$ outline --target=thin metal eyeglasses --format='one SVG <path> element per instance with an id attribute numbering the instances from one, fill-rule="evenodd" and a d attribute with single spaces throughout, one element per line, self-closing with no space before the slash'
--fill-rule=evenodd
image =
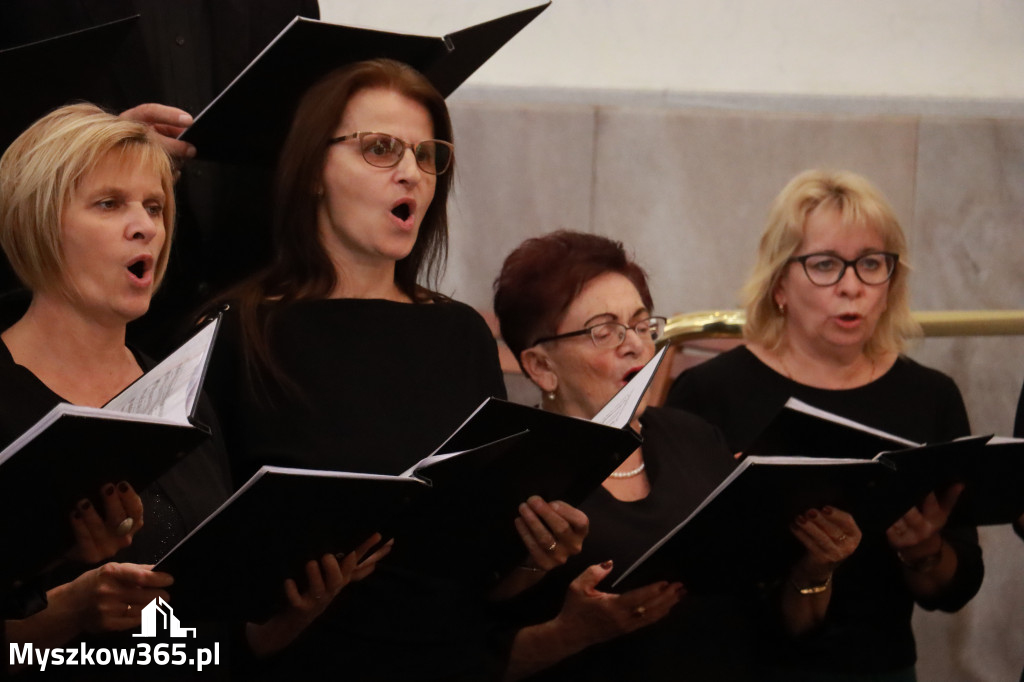
<path id="1" fill-rule="evenodd" d="M 441 175 L 449 169 L 454 155 L 454 144 L 445 141 L 432 139 L 413 144 L 388 134 L 373 132 L 356 132 L 351 134 L 329 139 L 327 144 L 331 145 L 354 139 L 358 140 L 363 158 L 370 165 L 381 168 L 392 168 L 400 163 L 407 149 L 412 149 L 418 167 L 424 172 L 435 175 Z"/>
<path id="2" fill-rule="evenodd" d="M 889 252 L 871 252 L 849 261 L 833 254 L 825 253 L 815 253 L 789 258 L 786 263 L 799 262 L 809 280 L 816 286 L 831 286 L 842 280 L 848 267 L 852 266 L 857 278 L 866 285 L 882 285 L 892 277 L 899 259 L 898 254 Z"/>
<path id="3" fill-rule="evenodd" d="M 625 341 L 627 330 L 633 330 L 641 340 L 648 338 L 652 341 L 656 340 L 663 332 L 668 318 L 658 316 L 654 316 L 637 322 L 631 326 L 616 322 L 604 322 L 579 330 L 562 334 L 537 339 L 530 347 L 538 345 L 545 342 L 589 334 L 594 345 L 599 348 L 617 348 Z"/>

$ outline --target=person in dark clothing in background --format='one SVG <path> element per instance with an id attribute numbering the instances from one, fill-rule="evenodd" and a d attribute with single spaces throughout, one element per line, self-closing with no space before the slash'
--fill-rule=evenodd
<path id="1" fill-rule="evenodd" d="M 268 233 L 271 168 L 237 166 L 205 161 L 189 145 L 174 139 L 295 16 L 320 18 L 317 0 L 203 0 L 192 2 L 167 2 L 156 0 L 8 0 L 0 4 L 0 49 L 23 45 L 139 14 L 137 26 L 113 55 L 109 73 L 97 78 L 102 84 L 102 96 L 71 91 L 64 93 L 58 103 L 88 98 L 121 115 L 153 125 L 166 149 L 176 158 L 180 178 L 175 186 L 179 210 L 177 242 L 165 283 L 145 320 L 129 328 L 129 338 L 156 357 L 168 350 L 173 331 L 182 328 L 183 317 L 193 311 L 201 301 L 263 263 L 269 245 L 253 236 Z M 8 291 L 18 285 L 10 273 L 0 274 L 0 290 Z M 14 131 L 1 131 L 4 147 L 23 126 Z M 31 114 L 30 121 L 46 113 L 46 107 Z M 39 78 L 39 88 L 45 88 L 49 79 Z"/>

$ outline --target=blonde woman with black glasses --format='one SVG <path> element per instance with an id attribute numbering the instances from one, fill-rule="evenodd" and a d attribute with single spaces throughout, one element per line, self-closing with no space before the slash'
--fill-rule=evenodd
<path id="1" fill-rule="evenodd" d="M 794 177 L 775 199 L 759 247 L 756 266 L 744 290 L 746 309 L 745 344 L 681 374 L 672 388 L 667 404 L 693 410 L 721 428 L 734 452 L 743 451 L 790 397 L 914 441 L 939 442 L 970 434 L 970 427 L 961 394 L 951 378 L 901 355 L 909 339 L 921 333 L 910 314 L 908 302 L 908 256 L 905 236 L 888 202 L 870 182 L 854 173 L 811 170 Z M 807 616 L 799 628 L 780 628 L 765 640 L 764 660 L 783 680 L 914 680 L 915 646 L 910 622 L 914 605 L 953 612 L 962 607 L 979 589 L 984 572 L 975 529 L 945 526 L 962 487 L 956 486 L 934 492 L 882 534 L 865 536 L 856 552 L 840 566 L 823 563 L 809 567 L 793 584 L 780 586 L 779 598 L 784 610 L 802 610 Z M 841 545 L 851 540 L 841 537 L 822 540 Z"/>

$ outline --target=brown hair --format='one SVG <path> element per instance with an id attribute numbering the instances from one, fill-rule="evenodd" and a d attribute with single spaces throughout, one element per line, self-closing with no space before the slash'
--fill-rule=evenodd
<path id="1" fill-rule="evenodd" d="M 555 334 L 565 312 L 588 282 L 605 273 L 618 273 L 629 279 L 636 287 L 645 306 L 652 311 L 653 305 L 644 270 L 630 259 L 621 243 L 598 235 L 563 230 L 526 240 L 507 257 L 494 284 L 494 310 L 499 320 L 502 337 L 517 358 L 539 338 Z"/>
<path id="2" fill-rule="evenodd" d="M 280 382 L 271 359 L 266 337 L 269 314 L 261 314 L 261 306 L 267 302 L 284 303 L 328 297 L 337 284 L 337 273 L 321 242 L 316 219 L 318 202 L 315 189 L 320 184 L 329 142 L 351 98 L 360 91 L 378 88 L 397 92 L 421 104 L 431 116 L 434 138 L 453 142 L 452 125 L 444 98 L 424 75 L 404 63 L 384 58 L 351 64 L 332 71 L 306 91 L 300 101 L 281 152 L 276 174 L 272 223 L 273 253 L 269 266 L 225 295 L 225 300 L 235 300 L 239 306 L 247 361 L 269 369 Z M 437 177 L 434 196 L 425 214 L 412 253 L 395 264 L 395 284 L 416 303 L 444 298 L 419 283 L 421 277 L 432 287 L 443 270 L 447 254 L 447 203 L 455 167 Z"/>

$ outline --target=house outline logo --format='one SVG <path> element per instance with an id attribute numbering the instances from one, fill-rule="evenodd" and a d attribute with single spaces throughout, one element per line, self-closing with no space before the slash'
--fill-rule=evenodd
<path id="1" fill-rule="evenodd" d="M 178 618 L 174 615 L 173 608 L 160 597 L 156 597 L 142 609 L 141 632 L 131 635 L 136 638 L 142 637 L 147 638 L 157 637 L 164 632 L 172 638 L 196 638 L 196 628 L 182 628 Z"/>

